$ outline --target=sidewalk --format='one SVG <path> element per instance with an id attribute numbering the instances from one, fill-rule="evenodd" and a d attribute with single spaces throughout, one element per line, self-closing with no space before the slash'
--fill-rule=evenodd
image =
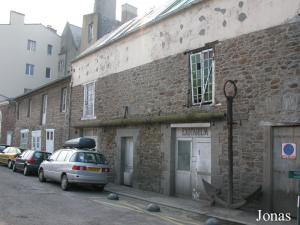
<path id="1" fill-rule="evenodd" d="M 176 209 L 183 210 L 189 212 L 196 213 L 228 221 L 235 222 L 248 225 L 265 224 L 288 225 L 293 225 L 297 222 L 294 220 L 290 222 L 256 222 L 257 214 L 252 213 L 239 210 L 235 210 L 218 207 L 211 207 L 208 201 L 203 200 L 199 201 L 194 201 L 190 199 L 179 198 L 177 197 L 172 197 L 152 192 L 144 191 L 124 186 L 114 184 L 110 183 L 105 188 L 106 191 L 116 193 L 124 196 L 141 200 L 148 202 L 155 203 L 162 206 L 171 207 Z"/>

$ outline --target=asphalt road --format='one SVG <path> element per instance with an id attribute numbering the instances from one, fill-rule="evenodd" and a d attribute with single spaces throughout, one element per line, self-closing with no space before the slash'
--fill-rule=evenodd
<path id="1" fill-rule="evenodd" d="M 161 213 L 151 213 L 144 210 L 146 203 L 141 201 L 123 197 L 118 201 L 112 201 L 107 199 L 108 193 L 95 191 L 87 187 L 73 187 L 70 191 L 66 192 L 61 190 L 59 184 L 51 182 L 44 183 L 40 183 L 36 177 L 32 176 L 26 177 L 19 173 L 14 173 L 6 167 L 0 165 L 0 225 L 127 225 L 131 224 L 148 225 L 190 225 L 197 225 L 203 224 L 207 217 L 188 213 L 168 208 L 161 208 Z"/>

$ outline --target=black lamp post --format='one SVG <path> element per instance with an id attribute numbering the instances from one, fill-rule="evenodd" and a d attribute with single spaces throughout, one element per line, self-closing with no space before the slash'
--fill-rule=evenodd
<path id="1" fill-rule="evenodd" d="M 233 100 L 237 93 L 237 88 L 233 80 L 227 80 L 224 85 L 224 89 L 223 87 L 225 97 L 227 98 L 227 114 L 228 134 L 228 203 L 230 206 L 233 202 Z"/>

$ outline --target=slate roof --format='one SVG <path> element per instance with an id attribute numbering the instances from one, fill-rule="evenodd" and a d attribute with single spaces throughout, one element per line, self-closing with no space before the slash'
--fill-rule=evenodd
<path id="1" fill-rule="evenodd" d="M 79 48 L 81 43 L 81 30 L 83 30 L 79 27 L 71 24 L 69 24 L 69 27 L 71 31 L 73 38 L 75 44 L 77 48 Z"/>
<path id="2" fill-rule="evenodd" d="M 193 5 L 198 3 L 203 0 L 170 0 L 157 7 L 152 9 L 147 13 L 145 15 L 134 18 L 125 23 L 113 31 L 109 33 L 97 41 L 91 46 L 82 52 L 74 61 L 76 61 L 116 41 L 124 37 L 129 35 L 134 32 L 158 22 L 165 18 Z"/>

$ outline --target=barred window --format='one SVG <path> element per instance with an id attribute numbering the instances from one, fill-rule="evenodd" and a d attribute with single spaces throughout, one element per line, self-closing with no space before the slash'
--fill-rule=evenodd
<path id="1" fill-rule="evenodd" d="M 207 103 L 213 103 L 214 89 L 214 56 L 213 49 L 208 49 L 197 53 L 190 55 L 191 78 L 192 90 L 192 104 L 197 105 Z"/>
<path id="2" fill-rule="evenodd" d="M 94 109 L 95 91 L 95 82 L 91 82 L 93 83 L 89 83 L 85 85 L 84 86 L 84 98 L 83 115 L 83 119 L 94 119 Z"/>

